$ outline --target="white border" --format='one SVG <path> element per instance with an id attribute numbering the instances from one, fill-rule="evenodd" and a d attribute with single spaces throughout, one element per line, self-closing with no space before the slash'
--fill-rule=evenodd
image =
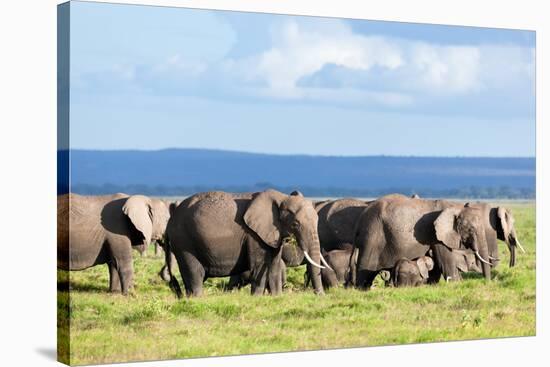
<path id="1" fill-rule="evenodd" d="M 0 185 L 3 199 L 0 214 L 3 251 L 1 266 L 0 330 L 1 342 L 0 364 L 10 366 L 58 365 L 54 360 L 56 331 L 55 214 L 56 172 L 56 5 L 59 1 L 51 0 L 4 1 L 0 5 L 0 31 L 2 55 L 0 61 L 1 106 L 0 111 L 2 171 Z M 278 366 L 282 364 L 298 364 L 341 365 L 349 363 L 372 366 L 403 363 L 420 366 L 433 365 L 457 366 L 487 362 L 493 365 L 538 365 L 548 362 L 543 359 L 550 344 L 548 333 L 549 321 L 544 285 L 548 283 L 548 272 L 540 266 L 548 257 L 543 245 L 549 238 L 542 230 L 547 222 L 548 195 L 544 194 L 542 184 L 546 182 L 548 149 L 544 149 L 542 142 L 548 131 L 542 124 L 550 97 L 545 91 L 550 84 L 541 65 L 550 65 L 550 23 L 542 1 L 528 0 L 508 2 L 494 1 L 387 0 L 368 3 L 362 1 L 250 0 L 128 1 L 120 0 L 115 2 L 280 13 L 445 24 L 526 29 L 537 30 L 537 296 L 537 337 L 353 349 L 326 351 L 215 358 L 143 363 L 142 366 L 206 366 L 223 364 L 227 366 Z"/>

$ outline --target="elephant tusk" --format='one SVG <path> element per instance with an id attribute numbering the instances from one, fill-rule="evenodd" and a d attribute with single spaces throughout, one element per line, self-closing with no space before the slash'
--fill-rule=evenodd
<path id="1" fill-rule="evenodd" d="M 495 257 L 489 256 L 489 259 L 492 260 L 496 261 L 500 261 L 500 259 Z"/>
<path id="2" fill-rule="evenodd" d="M 317 267 L 321 269 L 324 269 L 325 267 L 314 262 L 309 255 L 307 251 L 304 251 L 304 255 L 310 264 Z"/>
<path id="3" fill-rule="evenodd" d="M 527 253 L 526 252 L 523 247 L 519 241 L 519 240 L 516 239 L 516 244 L 520 249 L 523 253 Z"/>
<path id="4" fill-rule="evenodd" d="M 324 255 L 320 254 L 320 258 L 321 262 L 324 266 L 332 271 L 334 271 L 326 261 L 323 256 Z"/>
<path id="5" fill-rule="evenodd" d="M 489 264 L 487 265 L 492 265 L 491 263 L 482 258 L 478 251 L 476 251 L 475 254 L 478 259 L 484 263 Z"/>

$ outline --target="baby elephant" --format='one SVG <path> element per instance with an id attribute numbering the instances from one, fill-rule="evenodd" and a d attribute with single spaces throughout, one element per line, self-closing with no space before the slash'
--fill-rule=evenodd
<path id="1" fill-rule="evenodd" d="M 331 269 L 327 268 L 321 270 L 322 282 L 325 289 L 336 287 L 340 285 L 346 286 L 355 284 L 355 259 L 351 259 L 354 253 L 353 245 L 345 243 L 341 248 L 328 251 L 323 251 L 323 255 L 326 259 L 327 263 L 330 265 Z"/>
<path id="2" fill-rule="evenodd" d="M 423 256 L 414 260 L 402 259 L 398 261 L 392 272 L 393 283 L 395 287 L 413 286 L 413 287 L 428 283 L 428 272 L 433 269 L 434 263 L 431 257 L 427 256 Z"/>

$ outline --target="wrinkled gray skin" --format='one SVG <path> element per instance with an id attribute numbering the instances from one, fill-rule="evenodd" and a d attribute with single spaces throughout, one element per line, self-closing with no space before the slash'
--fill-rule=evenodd
<path id="1" fill-rule="evenodd" d="M 429 273 L 434 267 L 434 263 L 431 257 L 427 256 L 423 256 L 413 260 L 403 259 L 399 260 L 391 273 L 392 277 L 391 281 L 395 287 L 414 287 L 428 283 Z"/>
<path id="2" fill-rule="evenodd" d="M 202 295 L 204 280 L 209 277 L 225 277 L 251 270 L 251 292 L 255 295 L 263 295 L 267 284 L 272 294 L 277 295 L 282 292 L 281 275 L 281 248 L 284 238 L 290 235 L 294 235 L 301 249 L 308 252 L 317 266 L 307 265 L 316 293 L 323 293 L 319 266 L 321 254 L 317 229 L 318 216 L 311 201 L 306 199 L 301 195 L 286 195 L 273 189 L 257 193 L 236 194 L 221 192 L 209 192 L 193 195 L 182 202 L 175 210 L 167 226 L 170 251 L 175 255 L 188 297 Z"/>
<path id="3" fill-rule="evenodd" d="M 459 272 L 453 250 L 462 249 L 470 249 L 479 253 L 480 257 L 492 264 L 482 263 L 482 272 L 486 279 L 490 279 L 491 266 L 498 265 L 498 251 L 497 238 L 506 242 L 511 253 L 510 266 L 515 264 L 515 248 L 517 244 L 517 237 L 513 224 L 514 220 L 510 212 L 503 207 L 493 208 L 483 203 L 465 205 L 454 202 L 439 200 L 426 200 L 418 198 L 409 198 L 402 195 L 388 195 L 373 202 L 362 213 L 357 223 L 354 245 L 358 248 L 357 287 L 369 289 L 375 276 L 380 270 L 393 268 L 400 259 L 415 259 L 425 255 L 431 247 L 433 252 L 435 265 L 430 277 L 430 282 L 437 282 L 442 274 L 446 280 L 460 280 Z"/>
<path id="4" fill-rule="evenodd" d="M 169 217 L 169 211 L 168 204 L 162 200 L 149 198 L 141 195 L 130 196 L 123 194 L 100 196 L 83 196 L 75 194 L 58 195 L 58 258 L 57 265 L 59 269 L 68 270 L 83 270 L 99 264 L 108 264 L 110 277 L 110 291 L 115 292 L 121 292 L 126 295 L 133 284 L 132 248 L 143 253 L 151 241 L 158 241 L 163 238 Z"/>
<path id="5" fill-rule="evenodd" d="M 322 248 L 327 251 L 335 249 L 345 249 L 349 244 L 353 244 L 355 225 L 361 214 L 367 207 L 370 203 L 352 198 L 343 198 L 345 199 L 330 200 L 316 203 L 316 210 L 318 214 L 319 220 L 318 230 Z"/>

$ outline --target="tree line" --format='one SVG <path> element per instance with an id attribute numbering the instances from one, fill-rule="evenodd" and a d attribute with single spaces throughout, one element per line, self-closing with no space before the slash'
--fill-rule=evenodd
<path id="1" fill-rule="evenodd" d="M 100 195 L 121 192 L 129 194 L 141 194 L 153 196 L 187 196 L 198 192 L 213 191 L 242 192 L 251 192 L 260 191 L 271 188 L 284 192 L 290 192 L 297 189 L 307 196 L 312 197 L 377 197 L 393 193 L 401 193 L 405 195 L 417 194 L 422 197 L 461 198 L 482 199 L 535 199 L 535 188 L 515 188 L 507 186 L 490 187 L 478 186 L 467 186 L 455 188 L 444 189 L 420 187 L 413 187 L 363 188 L 323 187 L 299 186 L 286 186 L 274 185 L 266 182 L 253 185 L 201 185 L 179 186 L 133 184 L 129 185 L 105 184 L 101 185 L 81 184 L 76 184 L 71 187 L 72 192 L 85 195 Z"/>

